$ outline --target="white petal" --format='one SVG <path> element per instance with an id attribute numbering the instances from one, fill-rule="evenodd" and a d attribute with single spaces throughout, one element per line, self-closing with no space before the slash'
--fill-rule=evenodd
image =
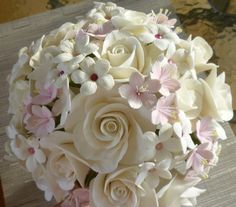
<path id="1" fill-rule="evenodd" d="M 89 79 L 88 75 L 84 72 L 80 70 L 78 70 L 74 71 L 71 75 L 71 79 L 74 83 L 79 84 L 80 84 L 88 80 Z"/>
<path id="2" fill-rule="evenodd" d="M 112 76 L 113 75 L 108 74 L 106 75 L 105 75 L 101 78 L 99 78 L 97 82 L 99 86 L 100 86 L 105 89 L 108 90 L 112 89 L 115 84 L 114 80 Z"/>
<path id="3" fill-rule="evenodd" d="M 58 182 L 58 183 L 61 189 L 68 191 L 73 189 L 74 185 L 75 185 L 74 180 L 61 180 L 59 181 Z"/>
<path id="4" fill-rule="evenodd" d="M 95 62 L 92 58 L 88 57 L 86 58 L 81 62 L 80 66 L 83 71 L 86 72 L 88 68 L 92 66 Z"/>
<path id="5" fill-rule="evenodd" d="M 33 156 L 29 156 L 26 161 L 26 168 L 31 172 L 33 172 L 37 167 L 37 163 Z"/>
<path id="6" fill-rule="evenodd" d="M 161 51 L 162 49 L 162 51 L 167 49 L 169 44 L 169 41 L 165 39 L 156 39 L 154 42 L 155 46 L 159 48 Z"/>
<path id="7" fill-rule="evenodd" d="M 59 47 L 63 52 L 68 53 L 72 53 L 74 48 L 74 46 L 72 42 L 68 40 L 66 40 L 62 42 Z"/>
<path id="8" fill-rule="evenodd" d="M 46 157 L 42 150 L 36 150 L 34 156 L 36 160 L 40 163 L 44 163 L 46 161 Z"/>
<path id="9" fill-rule="evenodd" d="M 95 93 L 97 89 L 97 85 L 96 82 L 92 81 L 85 81 L 87 82 L 83 83 L 80 89 L 81 96 L 82 95 L 90 95 Z"/>
<path id="10" fill-rule="evenodd" d="M 109 61 L 105 60 L 98 60 L 95 65 L 95 71 L 97 75 L 98 73 L 98 76 L 102 76 L 108 72 L 110 67 L 110 65 Z"/>
<path id="11" fill-rule="evenodd" d="M 54 62 L 56 63 L 60 63 L 69 61 L 73 59 L 73 55 L 69 53 L 63 53 L 58 55 L 54 58 Z"/>

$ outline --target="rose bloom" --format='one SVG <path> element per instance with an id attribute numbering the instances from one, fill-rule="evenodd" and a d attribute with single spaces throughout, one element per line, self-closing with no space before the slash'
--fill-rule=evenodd
<path id="1" fill-rule="evenodd" d="M 137 167 L 128 167 L 126 168 L 120 169 L 110 174 L 99 174 L 92 182 L 90 186 L 90 207 L 132 207 L 158 207 L 158 201 L 157 201 L 155 189 L 150 187 L 144 180 L 140 185 L 136 185 L 135 183 L 137 176 Z"/>
<path id="2" fill-rule="evenodd" d="M 127 101 L 121 97 L 118 92 L 118 87 L 113 87 L 113 90 L 105 93 L 103 91 L 99 91 L 92 96 L 88 96 L 76 95 L 72 101 L 72 110 L 67 119 L 65 125 L 65 130 L 74 133 L 74 143 L 75 147 L 81 155 L 90 165 L 93 170 L 103 173 L 110 172 L 116 169 L 119 163 L 129 165 L 138 164 L 151 159 L 155 156 L 155 144 L 151 137 L 155 130 L 155 126 L 150 122 L 150 113 L 143 107 L 137 110 L 131 109 Z"/>
<path id="3" fill-rule="evenodd" d="M 41 146 L 51 151 L 49 155 L 46 168 L 49 173 L 53 176 L 56 182 L 62 190 L 68 191 L 73 189 L 76 181 L 83 187 L 84 185 L 85 179 L 89 171 L 89 167 L 88 167 L 86 162 L 84 161 L 76 150 L 73 144 L 73 136 L 72 134 L 60 131 L 55 131 L 46 137 L 42 138 L 40 142 Z"/>
<path id="4" fill-rule="evenodd" d="M 127 81 L 133 72 L 139 72 L 142 74 L 147 74 L 147 71 L 145 67 L 145 62 L 147 58 L 144 47 L 136 37 L 132 36 L 126 32 L 114 31 L 107 35 L 104 41 L 102 51 L 102 57 L 106 59 L 110 62 L 111 66 L 110 72 L 114 79 L 118 81 Z"/>

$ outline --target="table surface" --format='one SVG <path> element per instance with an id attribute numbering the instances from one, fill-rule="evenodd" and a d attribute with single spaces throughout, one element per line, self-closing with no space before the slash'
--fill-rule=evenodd
<path id="1" fill-rule="evenodd" d="M 17 58 L 17 52 L 21 47 L 29 45 L 31 41 L 35 40 L 45 33 L 59 26 L 63 23 L 67 21 L 75 22 L 75 18 L 76 16 L 85 14 L 92 6 L 92 1 L 88 0 L 76 5 L 64 7 L 41 14 L 4 24 L 0 24 L 0 112 L 0 171 L 7 207 L 49 207 L 53 206 L 53 202 L 49 203 L 44 201 L 43 194 L 36 187 L 29 174 L 24 171 L 16 162 L 11 162 L 3 160 L 4 152 L 4 143 L 7 139 L 5 132 L 5 129 L 11 117 L 7 115 L 8 103 L 8 86 L 6 80 L 6 78 Z M 236 165 L 235 161 L 236 155 L 236 139 L 229 125 L 226 123 L 224 126 L 227 132 L 228 140 L 222 143 L 222 151 L 219 164 L 211 171 L 210 178 L 202 182 L 199 186 L 208 190 L 198 200 L 198 207 L 235 207 L 236 199 Z M 120 5 L 132 9 L 147 12 L 151 10 L 158 10 L 159 7 L 169 7 L 168 1 L 164 0 L 114 0 Z"/>

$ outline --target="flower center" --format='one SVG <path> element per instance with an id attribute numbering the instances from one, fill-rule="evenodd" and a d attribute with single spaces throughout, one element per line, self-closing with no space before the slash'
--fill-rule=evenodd
<path id="1" fill-rule="evenodd" d="M 158 34 L 155 35 L 155 38 L 160 39 L 164 38 L 163 37 L 162 35 L 158 33 Z"/>
<path id="2" fill-rule="evenodd" d="M 98 75 L 94 73 L 90 76 L 90 79 L 93 81 L 97 81 L 98 77 Z"/>
<path id="3" fill-rule="evenodd" d="M 60 76 L 64 75 L 65 72 L 62 70 L 61 70 L 58 75 Z"/>
<path id="4" fill-rule="evenodd" d="M 164 144 L 160 143 L 156 145 L 156 150 L 159 150 L 163 149 L 163 145 Z"/>
<path id="5" fill-rule="evenodd" d="M 174 63 L 172 59 L 168 59 L 168 63 L 171 64 L 173 64 Z"/>
<path id="6" fill-rule="evenodd" d="M 33 147 L 29 147 L 31 148 L 28 148 L 28 151 L 30 155 L 33 155 L 35 153 L 35 149 Z"/>

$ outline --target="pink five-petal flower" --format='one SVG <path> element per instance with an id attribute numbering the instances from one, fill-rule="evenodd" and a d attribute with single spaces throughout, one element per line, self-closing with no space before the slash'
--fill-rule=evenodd
<path id="1" fill-rule="evenodd" d="M 161 97 L 158 101 L 155 108 L 152 112 L 152 122 L 153 124 L 157 124 L 161 123 L 163 125 L 169 122 L 169 120 L 170 120 L 176 117 L 177 111 L 177 109 L 175 105 L 175 96 L 176 95 L 172 94 L 167 97 Z"/>
<path id="2" fill-rule="evenodd" d="M 155 104 L 157 100 L 155 93 L 159 92 L 160 86 L 160 85 L 159 81 L 155 80 L 149 80 L 145 81 L 145 78 L 140 73 L 136 72 L 134 72 L 130 77 L 129 84 L 122 85 L 119 89 L 119 94 L 120 92 L 121 97 L 128 99 L 128 102 L 131 107 L 137 109 L 141 107 L 143 106 L 141 105 L 147 106 L 145 107 L 150 108 L 155 105 Z"/>
<path id="3" fill-rule="evenodd" d="M 36 82 L 35 87 L 36 85 L 36 88 L 39 92 L 39 94 L 33 97 L 32 100 L 32 104 L 44 105 L 48 104 L 53 101 L 56 97 L 57 93 L 57 88 L 53 85 L 45 84 L 39 83 L 41 82 Z"/>
<path id="4" fill-rule="evenodd" d="M 99 39 L 103 40 L 106 36 L 106 34 L 110 33 L 113 29 L 114 31 L 114 27 L 111 21 L 108 21 L 101 25 L 99 24 L 89 24 L 86 32 L 89 36 Z"/>
<path id="5" fill-rule="evenodd" d="M 29 118 L 26 121 L 26 129 L 35 134 L 36 137 L 41 137 L 46 135 L 54 130 L 55 126 L 55 122 L 51 112 L 47 107 L 43 106 L 32 105 L 31 112 L 31 114 L 29 114 Z"/>
<path id="6" fill-rule="evenodd" d="M 208 164 L 214 157 L 214 153 L 212 152 L 212 148 L 209 143 L 205 143 L 198 145 L 191 153 L 187 161 L 186 165 L 186 169 L 190 169 L 191 168 L 195 171 L 199 173 L 204 173 L 204 166 Z"/>
<path id="7" fill-rule="evenodd" d="M 180 88 L 180 86 L 179 82 L 171 77 L 171 72 L 172 74 L 175 69 L 176 71 L 176 65 L 174 64 L 170 64 L 168 63 L 163 66 L 161 66 L 160 62 L 156 61 L 153 65 L 152 67 L 151 78 L 159 80 L 161 85 L 160 92 L 163 95 L 168 96 L 169 94 L 174 92 Z"/>
<path id="8" fill-rule="evenodd" d="M 61 207 L 89 207 L 89 191 L 87 189 L 77 188 L 79 189 L 75 189 L 69 196 L 69 198 L 62 203 Z"/>
<path id="9" fill-rule="evenodd" d="M 209 117 L 205 117 L 200 120 L 198 120 L 196 124 L 196 128 L 197 136 L 201 143 L 203 143 L 207 142 L 211 143 L 217 139 L 218 138 L 224 140 L 227 138 L 224 130 L 222 126 L 216 122 L 216 121 Z"/>

